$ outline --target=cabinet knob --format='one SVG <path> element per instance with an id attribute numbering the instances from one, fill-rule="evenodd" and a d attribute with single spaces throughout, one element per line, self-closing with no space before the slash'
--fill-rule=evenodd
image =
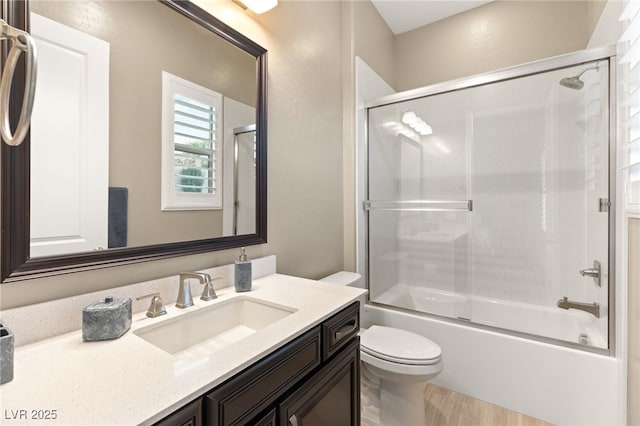
<path id="1" fill-rule="evenodd" d="M 295 414 L 291 416 L 288 421 L 290 426 L 298 426 L 298 421 L 296 416 Z"/>

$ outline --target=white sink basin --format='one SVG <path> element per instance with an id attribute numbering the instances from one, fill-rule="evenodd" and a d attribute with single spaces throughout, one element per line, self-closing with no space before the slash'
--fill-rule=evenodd
<path id="1" fill-rule="evenodd" d="M 223 301 L 187 314 L 136 330 L 133 333 L 157 347 L 171 354 L 176 355 L 186 351 L 192 352 L 196 350 L 200 354 L 214 352 L 241 340 L 293 313 L 296 309 L 242 296 L 227 301 Z"/>

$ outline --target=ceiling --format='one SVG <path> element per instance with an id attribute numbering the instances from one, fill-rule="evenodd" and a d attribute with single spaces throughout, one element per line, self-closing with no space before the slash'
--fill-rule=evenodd
<path id="1" fill-rule="evenodd" d="M 415 0 L 411 1 L 403 0 L 372 0 L 372 2 L 391 30 L 396 35 L 412 30 L 459 13 L 472 9 L 490 2 L 493 0 L 477 0 L 473 1 L 461 0 Z"/>

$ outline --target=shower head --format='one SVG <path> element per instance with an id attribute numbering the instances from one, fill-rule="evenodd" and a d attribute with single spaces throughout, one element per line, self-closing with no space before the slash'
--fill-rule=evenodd
<path id="1" fill-rule="evenodd" d="M 576 76 L 563 78 L 559 83 L 562 86 L 573 89 L 578 90 L 582 89 L 584 86 L 584 82 L 580 78 L 584 73 L 590 70 L 599 70 L 598 65 L 591 67 L 586 69 Z"/>
<path id="2" fill-rule="evenodd" d="M 562 86 L 573 89 L 578 90 L 582 89 L 584 85 L 584 82 L 580 80 L 581 79 L 577 76 L 573 76 L 575 77 L 565 77 L 558 83 Z"/>

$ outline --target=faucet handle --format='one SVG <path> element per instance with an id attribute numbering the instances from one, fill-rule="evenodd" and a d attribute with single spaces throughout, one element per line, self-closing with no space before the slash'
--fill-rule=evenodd
<path id="1" fill-rule="evenodd" d="M 159 292 L 155 292 L 157 293 L 153 293 L 146 295 L 137 297 L 136 300 L 141 300 L 147 298 L 151 298 L 151 303 L 147 311 L 146 315 L 151 318 L 154 318 L 163 315 L 167 313 L 162 300 Z"/>
<path id="2" fill-rule="evenodd" d="M 217 277 L 211 278 L 209 274 L 203 273 L 203 275 L 205 278 L 204 282 L 201 283 L 204 284 L 204 289 L 200 299 L 204 301 L 209 301 L 217 298 L 213 285 L 212 281 L 219 280 L 223 277 Z"/>

